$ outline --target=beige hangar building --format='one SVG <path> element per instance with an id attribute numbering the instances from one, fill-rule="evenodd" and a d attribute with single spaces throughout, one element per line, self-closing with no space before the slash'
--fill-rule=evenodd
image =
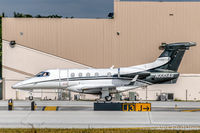
<path id="1" fill-rule="evenodd" d="M 48 18 L 3 18 L 2 25 L 3 65 L 3 99 L 25 99 L 31 94 L 27 91 L 15 90 L 11 88 L 12 85 L 36 74 L 41 71 L 48 69 L 63 68 L 108 68 L 112 66 L 121 67 L 141 64 L 151 62 L 155 60 L 159 56 L 161 52 L 158 48 L 161 43 L 184 42 L 192 41 L 197 43 L 197 47 L 192 47 L 185 55 L 179 69 L 181 74 L 176 84 L 153 85 L 146 88 L 139 88 L 131 91 L 136 92 L 138 100 L 155 100 L 163 93 L 174 93 L 174 99 L 185 100 L 200 100 L 200 2 L 152 2 L 124 1 L 114 0 L 114 18 L 110 19 L 81 19 L 75 18 L 71 19 L 61 18 L 56 19 Z M 34 90 L 33 97 L 41 99 L 58 99 L 61 94 L 61 90 Z M 80 94 L 82 99 L 92 99 L 96 96 Z M 16 45 L 13 47 L 9 46 L 11 41 L 15 41 Z M 125 97 L 129 94 L 124 92 L 123 96 Z M 75 94 L 70 92 L 72 99 Z"/>

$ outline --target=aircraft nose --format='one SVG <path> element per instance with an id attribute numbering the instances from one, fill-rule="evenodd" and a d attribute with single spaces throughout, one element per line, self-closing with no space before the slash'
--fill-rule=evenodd
<path id="1" fill-rule="evenodd" d="M 22 84 L 20 83 L 16 83 L 18 84 L 13 85 L 12 88 L 15 89 L 20 89 Z"/>

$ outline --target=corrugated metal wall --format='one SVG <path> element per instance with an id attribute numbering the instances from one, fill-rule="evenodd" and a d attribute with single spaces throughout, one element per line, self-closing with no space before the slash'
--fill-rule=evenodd
<path id="1" fill-rule="evenodd" d="M 158 50 L 158 46 L 163 42 L 167 42 L 168 43 L 173 42 L 192 41 L 196 42 L 200 45 L 200 2 L 124 2 L 120 2 L 115 2 L 114 10 L 115 12 L 115 23 L 116 31 L 120 31 L 121 34 L 116 42 L 122 48 L 119 48 L 121 53 L 120 64 L 125 65 L 137 64 L 144 63 L 150 61 L 154 59 L 162 52 Z M 190 50 L 192 51 L 188 51 L 184 57 L 180 70 L 183 73 L 200 73 L 200 46 L 195 47 Z"/>
<path id="2" fill-rule="evenodd" d="M 11 18 L 3 18 L 3 39 L 8 40 L 16 40 L 17 43 L 28 47 L 55 55 L 61 57 L 77 62 L 91 66 L 104 66 L 104 59 L 106 59 L 106 56 L 111 56 L 110 53 L 104 55 L 105 49 L 107 43 L 112 43 L 111 39 L 112 39 L 111 33 L 112 31 L 112 20 L 98 19 L 100 20 L 94 19 L 39 19 L 33 18 L 28 19 L 18 18 L 19 19 Z"/>
<path id="3" fill-rule="evenodd" d="M 16 40 L 17 43 L 31 48 L 45 52 L 93 67 L 109 67 L 113 65 L 117 67 L 122 66 L 127 66 L 150 62 L 156 59 L 162 51 L 157 50 L 161 42 L 167 42 L 194 41 L 200 44 L 200 2 L 126 2 L 122 1 L 118 2 L 115 2 L 114 9 L 115 19 L 43 19 L 29 18 L 31 19 L 23 18 L 3 18 L 3 39 L 8 41 L 12 40 Z M 183 73 L 200 73 L 200 46 L 197 46 L 186 53 L 182 64 L 180 70 Z M 116 35 L 118 31 L 120 34 Z"/>

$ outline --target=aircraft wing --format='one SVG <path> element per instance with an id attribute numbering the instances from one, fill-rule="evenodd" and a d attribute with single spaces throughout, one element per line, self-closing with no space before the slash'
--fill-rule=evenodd
<path id="1" fill-rule="evenodd" d="M 102 91 L 102 89 L 107 88 L 110 90 L 113 90 L 115 92 L 123 92 L 128 90 L 135 89 L 141 87 L 150 85 L 150 83 L 148 82 L 143 81 L 138 79 L 139 75 L 137 75 L 127 84 L 122 85 L 124 86 L 116 86 L 113 84 L 101 84 L 103 83 L 99 84 L 80 84 L 68 87 L 68 89 L 74 91 L 82 93 L 86 92 L 91 93 L 89 92 L 93 93 L 96 93 Z"/>
<path id="2" fill-rule="evenodd" d="M 86 90 L 90 89 L 94 89 L 99 88 L 99 89 L 106 88 L 115 88 L 116 86 L 112 84 L 108 85 L 109 84 L 78 84 L 80 85 L 75 85 L 67 88 L 73 89 Z M 134 85 L 138 77 L 138 75 L 136 75 L 130 82 L 129 84 L 132 84 L 132 87 Z"/>
<path id="3" fill-rule="evenodd" d="M 146 82 L 142 80 L 137 80 L 137 81 L 133 79 L 131 83 L 130 81 L 130 84 L 125 86 L 116 87 L 117 92 L 124 92 L 130 90 L 137 89 L 135 88 L 145 87 L 151 85 L 152 85 L 152 83 Z"/>
<path id="4" fill-rule="evenodd" d="M 96 84 L 98 85 L 93 84 L 89 84 L 87 85 L 83 85 L 82 88 L 84 90 L 96 88 L 109 88 L 116 87 L 114 85 L 110 85 L 98 84 L 100 85 Z"/>
<path id="5" fill-rule="evenodd" d="M 116 86 L 112 85 L 98 84 L 79 84 L 81 85 L 76 85 L 69 87 L 68 88 L 68 89 L 73 90 L 79 90 L 77 91 L 82 92 L 90 90 L 93 91 L 91 90 L 97 91 L 101 91 L 102 88 L 113 88 Z"/>

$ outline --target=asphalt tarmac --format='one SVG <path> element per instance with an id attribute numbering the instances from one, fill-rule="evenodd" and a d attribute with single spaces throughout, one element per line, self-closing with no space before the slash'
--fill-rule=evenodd
<path id="1" fill-rule="evenodd" d="M 36 105 L 37 106 L 36 111 L 42 111 L 43 107 L 46 106 L 54 106 L 58 107 L 58 111 L 93 111 L 93 106 L 94 102 L 92 101 L 35 101 Z M 167 112 L 165 111 L 174 112 L 178 112 L 190 110 L 195 110 L 200 109 L 200 102 L 167 102 L 153 101 L 149 101 L 147 102 L 151 103 L 153 113 L 154 112 L 159 111 L 163 112 L 161 111 Z M 31 109 L 31 101 L 14 101 L 13 104 L 13 110 L 18 111 L 30 111 Z M 0 101 L 0 111 L 4 111 L 8 110 L 8 101 Z M 137 102 L 145 103 L 148 101 L 138 101 Z"/>
<path id="2" fill-rule="evenodd" d="M 165 128 L 178 129 L 200 129 L 200 122 L 199 115 L 200 117 L 200 112 L 134 112 L 112 111 L 0 111 L 0 128 L 149 128 L 147 127 L 156 128 L 162 128 L 167 129 Z"/>
<path id="3" fill-rule="evenodd" d="M 8 107 L 8 101 L 0 101 L 0 128 L 63 128 L 156 128 L 167 129 L 165 128 L 174 129 L 184 129 L 188 130 L 193 129 L 200 129 L 200 102 L 164 102 L 150 101 L 152 104 L 152 112 L 134 112 L 112 111 L 93 111 L 93 102 L 81 101 L 36 101 L 37 107 L 36 111 L 30 111 L 30 101 L 14 101 L 14 111 L 7 111 Z M 44 106 L 57 106 L 59 111 L 41 111 Z M 195 112 L 191 111 L 195 109 Z M 188 111 L 190 112 L 183 112 Z"/>

